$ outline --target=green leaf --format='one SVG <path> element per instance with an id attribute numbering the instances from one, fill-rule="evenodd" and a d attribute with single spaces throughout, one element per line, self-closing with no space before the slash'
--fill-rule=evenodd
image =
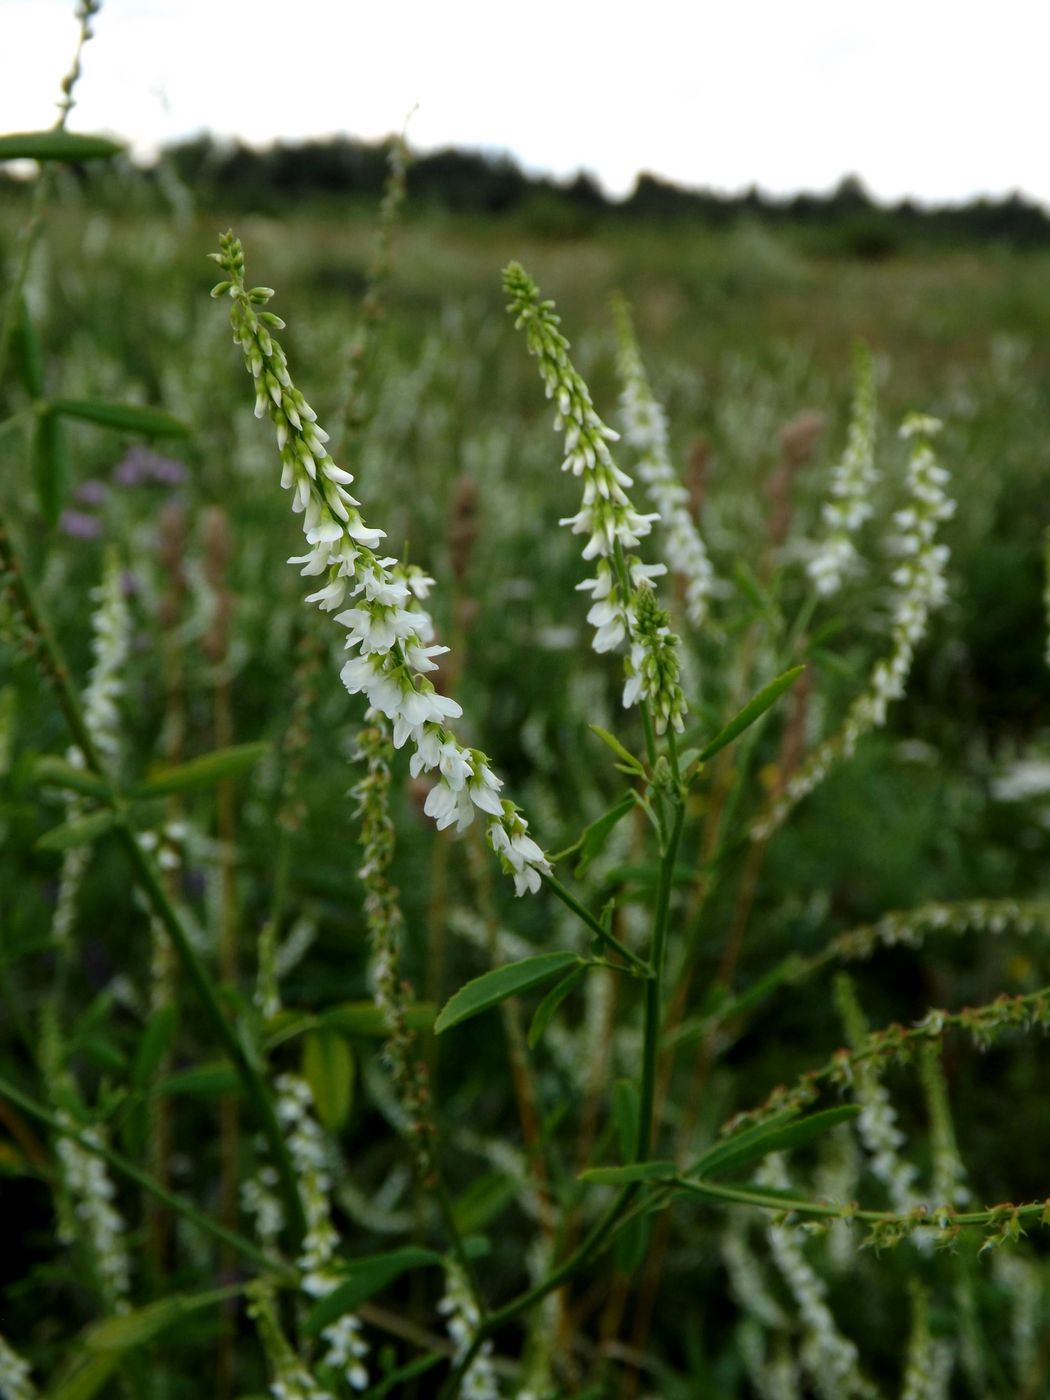
<path id="1" fill-rule="evenodd" d="M 635 805 L 636 800 L 634 794 L 629 791 L 613 807 L 586 827 L 576 841 L 550 858 L 559 861 L 576 852 L 582 852 L 574 873 L 577 878 L 581 876 L 589 863 L 601 850 L 608 836 L 618 823 Z"/>
<path id="2" fill-rule="evenodd" d="M 353 1311 L 399 1276 L 411 1269 L 443 1264 L 443 1256 L 433 1250 L 410 1246 L 350 1261 L 345 1280 L 313 1307 L 306 1317 L 303 1328 L 307 1335 L 316 1336 L 325 1327 L 345 1314 Z"/>
<path id="3" fill-rule="evenodd" d="M 63 427 L 59 419 L 46 410 L 37 415 L 33 432 L 31 455 L 34 482 L 41 513 L 48 527 L 54 527 L 59 519 L 67 488 L 68 468 Z"/>
<path id="4" fill-rule="evenodd" d="M 270 1050 L 312 1030 L 327 1029 L 347 1034 L 379 1038 L 386 1038 L 391 1033 L 382 1011 L 373 1001 L 348 1002 L 319 1013 L 297 1011 L 289 1008 L 281 1011 L 267 1022 L 266 1049 Z M 424 1032 L 432 1031 L 436 1012 L 431 1003 L 409 1003 L 405 1010 L 405 1020 L 409 1029 Z"/>
<path id="5" fill-rule="evenodd" d="M 120 153 L 125 148 L 122 144 L 107 137 L 49 129 L 44 131 L 0 134 L 0 161 L 20 159 L 32 159 L 40 161 L 65 161 L 72 162 L 111 157 Z"/>
<path id="6" fill-rule="evenodd" d="M 178 1026 L 178 1010 L 173 1003 L 159 1008 L 150 1019 L 143 1032 L 136 1051 L 131 1078 L 132 1087 L 141 1091 L 149 1084 L 174 1039 Z"/>
<path id="7" fill-rule="evenodd" d="M 586 827 L 579 840 L 580 857 L 573 873 L 577 879 L 582 878 L 591 862 L 599 855 L 611 833 L 623 818 L 635 809 L 636 801 L 633 793 L 628 793 L 604 814 Z"/>
<path id="8" fill-rule="evenodd" d="M 34 324 L 29 314 L 24 295 L 20 295 L 17 316 L 13 327 L 12 344 L 13 361 L 27 394 L 36 402 L 43 397 L 44 386 L 41 349 Z"/>
<path id="9" fill-rule="evenodd" d="M 754 573 L 745 562 L 739 560 L 734 569 L 734 580 L 741 591 L 759 612 L 780 615 L 773 597 L 762 585 Z"/>
<path id="10" fill-rule="evenodd" d="M 106 809 L 63 823 L 44 834 L 36 843 L 38 849 L 52 851 L 61 851 L 90 844 L 108 832 L 114 825 L 116 819 L 113 811 Z"/>
<path id="11" fill-rule="evenodd" d="M 621 1078 L 615 1082 L 613 1094 L 613 1117 L 616 1129 L 620 1155 L 625 1163 L 629 1163 L 636 1150 L 638 1139 L 640 1108 L 638 1091 L 636 1086 L 632 1081 Z"/>
<path id="12" fill-rule="evenodd" d="M 127 1057 L 110 1035 L 89 1031 L 71 1038 L 69 1047 L 72 1052 L 82 1055 L 91 1063 L 102 1071 L 122 1077 L 127 1073 Z"/>
<path id="13" fill-rule="evenodd" d="M 471 1235 L 482 1231 L 499 1216 L 516 1194 L 515 1182 L 503 1172 L 492 1172 L 478 1177 L 462 1192 L 453 1204 L 452 1212 L 457 1229 L 461 1235 Z"/>
<path id="14" fill-rule="evenodd" d="M 210 1098 L 239 1093 L 240 1082 L 233 1067 L 223 1062 L 201 1065 L 167 1076 L 157 1084 L 155 1091 L 158 1095 Z"/>
<path id="15" fill-rule="evenodd" d="M 71 1367 L 45 1394 L 45 1400 L 91 1400 L 113 1375 L 120 1362 L 119 1354 L 106 1353 L 102 1354 L 82 1354 L 75 1359 Z"/>
<path id="16" fill-rule="evenodd" d="M 581 965 L 572 970 L 547 993 L 538 1007 L 532 1019 L 527 1038 L 529 1048 L 535 1048 L 557 1010 L 584 974 L 585 967 Z"/>
<path id="17" fill-rule="evenodd" d="M 45 1400 L 91 1400 L 113 1375 L 125 1354 L 153 1341 L 182 1317 L 195 1311 L 214 1306 L 232 1294 L 230 1289 L 221 1289 L 194 1295 L 175 1295 L 126 1314 L 106 1318 L 88 1329 L 81 1337 L 72 1366 L 45 1394 Z"/>
<path id="18" fill-rule="evenodd" d="M 54 755 L 43 755 L 32 764 L 31 775 L 37 784 L 76 792 L 96 798 L 105 798 L 112 795 L 109 786 L 93 772 L 75 766 L 64 759 Z"/>
<path id="19" fill-rule="evenodd" d="M 319 1020 L 322 1025 L 340 1030 L 347 1034 L 386 1038 L 390 1032 L 382 1012 L 373 1001 L 346 1002 L 321 1013 Z M 433 1031 L 436 1012 L 432 1002 L 412 1002 L 405 1009 L 406 1024 L 409 1029 L 426 1032 Z"/>
<path id="20" fill-rule="evenodd" d="M 438 1034 L 496 1005 L 506 999 L 534 987 L 580 961 L 576 954 L 565 952 L 556 952 L 534 956 L 499 968 L 470 981 L 452 996 L 438 1016 L 434 1028 Z"/>
<path id="21" fill-rule="evenodd" d="M 48 402 L 48 409 L 54 414 L 123 431 L 143 434 L 150 437 L 185 437 L 189 435 L 189 427 L 165 411 L 144 406 L 117 404 L 99 400 L 56 399 Z"/>
<path id="22" fill-rule="evenodd" d="M 839 1124 L 855 1118 L 861 1111 L 859 1105 L 850 1104 L 829 1109 L 795 1120 L 793 1114 L 786 1114 L 776 1120 L 748 1129 L 713 1147 L 692 1166 L 685 1175 L 712 1178 L 755 1163 L 773 1152 L 788 1151 L 803 1145 L 824 1134 Z"/>
<path id="23" fill-rule="evenodd" d="M 252 742 L 217 750 L 180 765 L 161 770 L 129 789 L 129 796 L 136 799 L 148 799 L 206 789 L 222 781 L 242 774 L 260 760 L 270 747 L 267 742 Z"/>
<path id="24" fill-rule="evenodd" d="M 593 1168 L 581 1173 L 579 1180 L 588 1184 L 605 1185 L 626 1185 L 654 1181 L 666 1181 L 674 1179 L 678 1170 L 674 1162 L 664 1161 L 649 1161 L 614 1167 Z"/>
<path id="25" fill-rule="evenodd" d="M 645 769 L 640 760 L 630 753 L 614 735 L 599 725 L 588 725 L 592 732 L 603 741 L 630 771 L 639 775 L 644 775 Z"/>
<path id="26" fill-rule="evenodd" d="M 332 1132 L 338 1131 L 349 1117 L 353 1096 L 354 1072 L 354 1057 L 350 1046 L 343 1034 L 330 1030 L 312 1030 L 304 1037 L 302 1057 L 302 1073 L 310 1087 L 318 1117 L 325 1128 Z"/>
<path id="27" fill-rule="evenodd" d="M 647 1254 L 651 1230 L 651 1222 L 646 1216 L 639 1216 L 629 1221 L 617 1232 L 614 1241 L 613 1252 L 617 1268 L 628 1277 L 634 1274 L 641 1266 Z"/>
<path id="28" fill-rule="evenodd" d="M 773 680 L 749 701 L 744 707 L 702 751 L 699 756 L 701 762 L 705 762 L 734 740 L 757 720 L 794 682 L 806 668 L 800 665 L 789 670 Z"/>

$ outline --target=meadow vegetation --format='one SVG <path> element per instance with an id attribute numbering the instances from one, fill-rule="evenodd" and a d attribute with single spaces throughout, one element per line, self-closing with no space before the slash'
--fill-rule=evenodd
<path id="1" fill-rule="evenodd" d="M 975 244 L 846 258 L 743 218 L 731 227 L 621 222 L 590 231 L 453 214 L 414 200 L 396 149 L 382 202 L 243 213 L 182 182 L 110 164 L 104 181 L 44 158 L 35 185 L 7 185 L 0 213 L 4 306 L 0 352 L 0 1157 L 5 1247 L 0 1273 L 0 1396 L 426 1397 L 1039 1397 L 1050 1385 L 1046 1066 L 1050 758 L 1046 727 L 1046 441 L 1050 410 L 1050 253 Z"/>

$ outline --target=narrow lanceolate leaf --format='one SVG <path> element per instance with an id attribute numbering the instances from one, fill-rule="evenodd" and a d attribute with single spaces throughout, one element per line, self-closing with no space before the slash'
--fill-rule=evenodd
<path id="1" fill-rule="evenodd" d="M 343 1127 L 349 1115 L 353 1097 L 354 1059 L 350 1045 L 344 1036 L 333 1030 L 313 1030 L 306 1035 L 303 1042 L 302 1073 L 310 1088 L 317 1114 L 323 1126 L 332 1133 Z"/>
<path id="2" fill-rule="evenodd" d="M 640 760 L 629 752 L 619 740 L 610 732 L 598 725 L 590 725 L 589 727 L 593 733 L 605 743 L 627 768 L 640 775 L 644 774 L 644 766 Z"/>
<path id="3" fill-rule="evenodd" d="M 549 979 L 581 961 L 576 954 L 565 952 L 556 952 L 528 958 L 494 970 L 468 983 L 453 995 L 442 1010 L 435 1023 L 435 1033 L 440 1033 L 496 1005 L 510 997 L 523 992 Z"/>
<path id="4" fill-rule="evenodd" d="M 755 722 L 794 682 L 802 673 L 805 668 L 799 665 L 777 677 L 753 697 L 743 708 L 701 752 L 698 759 L 704 763 L 734 740 Z"/>
<path id="5" fill-rule="evenodd" d="M 187 425 L 165 411 L 148 407 L 113 403 L 95 400 L 57 399 L 49 401 L 48 407 L 54 414 L 124 431 L 143 434 L 150 437 L 186 437 L 189 432 Z"/>
<path id="6" fill-rule="evenodd" d="M 527 1040 L 530 1048 L 535 1048 L 558 1009 L 583 975 L 585 969 L 583 965 L 579 965 L 562 978 L 546 995 L 536 1010 L 529 1028 Z"/>
<path id="7" fill-rule="evenodd" d="M 64 823 L 52 829 L 39 838 L 36 844 L 40 850 L 61 851 L 90 844 L 108 832 L 116 822 L 115 814 L 109 810 L 104 810 Z"/>
<path id="8" fill-rule="evenodd" d="M 627 793 L 614 806 L 585 828 L 578 843 L 580 855 L 573 874 L 577 879 L 582 878 L 591 862 L 600 854 L 612 832 L 623 818 L 635 809 L 636 801 L 633 793 Z"/>
<path id="9" fill-rule="evenodd" d="M 234 1095 L 239 1092 L 239 1081 L 235 1070 L 227 1063 L 219 1063 L 200 1065 L 168 1076 L 157 1084 L 155 1091 L 160 1096 L 173 1095 L 206 1098 Z"/>
<path id="10" fill-rule="evenodd" d="M 50 129 L 42 131 L 0 135 L 0 161 L 26 159 L 73 162 L 112 157 L 124 149 L 123 144 L 106 137 Z"/>
<path id="11" fill-rule="evenodd" d="M 63 504 L 67 487 L 68 472 L 63 425 L 49 410 L 38 413 L 34 427 L 31 452 L 34 484 L 40 510 L 46 524 L 51 527 L 57 523 Z"/>
<path id="12" fill-rule="evenodd" d="M 670 1181 L 675 1179 L 678 1169 L 672 1161 L 649 1161 L 621 1166 L 589 1169 L 580 1175 L 580 1181 L 588 1184 L 605 1185 L 628 1185 L 649 1182 Z"/>
<path id="13" fill-rule="evenodd" d="M 347 1035 L 386 1039 L 390 1035 L 390 1029 L 383 1012 L 373 1001 L 346 1002 L 321 1013 L 305 1012 L 289 1008 L 282 1011 L 267 1021 L 265 1046 L 268 1051 L 313 1030 L 326 1030 L 340 1031 Z M 424 1032 L 432 1032 L 436 1013 L 432 1003 L 410 1003 L 405 1009 L 405 1021 L 409 1029 Z"/>
<path id="14" fill-rule="evenodd" d="M 43 755 L 35 761 L 32 768 L 32 776 L 35 782 L 43 786 L 58 788 L 97 798 L 105 798 L 112 795 L 109 786 L 95 774 L 75 766 L 57 755 Z"/>
<path id="15" fill-rule="evenodd" d="M 19 299 L 17 315 L 13 329 L 12 346 L 13 362 L 26 391 L 33 401 L 39 401 L 43 395 L 43 374 L 41 349 L 34 325 L 23 295 Z"/>
<path id="16" fill-rule="evenodd" d="M 147 779 L 130 788 L 128 795 L 136 799 L 147 799 L 207 789 L 226 779 L 238 776 L 254 765 L 270 749 L 266 742 L 254 742 L 217 750 L 183 764 L 155 772 Z"/>
<path id="17" fill-rule="evenodd" d="M 144 1089 L 156 1072 L 173 1041 L 178 1027 L 178 1012 L 175 1004 L 168 1004 L 157 1010 L 150 1019 L 141 1037 L 135 1056 L 131 1078 L 132 1086 L 137 1089 Z"/>
<path id="18" fill-rule="evenodd" d="M 859 1105 L 851 1104 L 822 1111 L 797 1120 L 791 1115 L 786 1114 L 776 1120 L 748 1129 L 713 1147 L 692 1166 L 686 1174 L 710 1179 L 755 1163 L 772 1153 L 792 1150 L 809 1142 L 840 1124 L 856 1117 L 861 1111 Z"/>
<path id="19" fill-rule="evenodd" d="M 177 1295 L 148 1305 L 133 1312 L 103 1319 L 82 1335 L 72 1363 L 46 1393 L 44 1400 L 87 1400 L 99 1393 L 111 1378 L 126 1354 L 152 1342 L 185 1316 L 215 1305 L 232 1295 L 235 1290 L 223 1289 L 192 1295 Z"/>
<path id="20" fill-rule="evenodd" d="M 440 1254 L 431 1250 L 410 1246 L 351 1261 L 346 1279 L 328 1294 L 308 1314 L 303 1325 L 307 1335 L 315 1336 L 325 1327 L 348 1312 L 352 1312 L 402 1274 L 413 1268 L 442 1264 L 443 1260 Z"/>
<path id="21" fill-rule="evenodd" d="M 638 1138 L 640 1111 L 640 1102 L 637 1086 L 625 1077 L 616 1081 L 613 1092 L 613 1115 L 620 1155 L 624 1162 L 629 1164 L 635 1152 Z"/>

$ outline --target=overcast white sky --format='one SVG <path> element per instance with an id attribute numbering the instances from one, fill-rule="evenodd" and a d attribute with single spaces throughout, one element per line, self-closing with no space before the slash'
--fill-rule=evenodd
<path id="1" fill-rule="evenodd" d="M 449 144 L 511 151 L 526 167 L 563 175 L 586 168 L 612 193 L 626 193 L 641 168 L 686 184 L 738 189 L 755 182 L 772 193 L 826 189 L 853 171 L 880 197 L 953 200 L 1020 189 L 1050 205 L 1048 54 L 1050 50 L 1050 6 L 1043 0 L 880 0 L 879 4 L 840 0 L 564 0 L 264 0 L 106 0 L 86 54 L 73 129 L 109 131 L 130 140 L 138 153 L 204 128 L 255 143 L 341 133 L 372 139 L 400 129 L 411 107 L 410 142 L 421 150 Z M 74 0 L 0 0 L 0 130 L 29 130 L 52 124 L 57 90 L 75 42 Z"/>

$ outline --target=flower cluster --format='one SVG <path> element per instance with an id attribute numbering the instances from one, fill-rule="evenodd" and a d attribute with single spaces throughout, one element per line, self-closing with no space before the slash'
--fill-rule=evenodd
<path id="1" fill-rule="evenodd" d="M 948 547 L 935 541 L 938 526 L 954 514 L 955 503 L 944 493 L 949 474 L 936 461 L 928 439 L 941 429 L 939 420 L 912 414 L 902 425 L 901 436 L 915 439 L 907 471 L 909 503 L 892 517 L 897 529 L 888 546 L 902 560 L 891 576 L 896 590 L 891 629 L 891 651 L 876 663 L 868 688 L 854 701 L 840 730 L 821 744 L 791 776 L 778 796 L 751 829 L 752 840 L 765 839 L 778 828 L 796 804 L 818 786 L 838 760 L 851 758 L 861 737 L 884 724 L 889 704 L 902 696 L 917 646 L 926 630 L 930 612 L 946 600 L 945 568 L 949 555 Z"/>
<path id="2" fill-rule="evenodd" d="M 516 327 L 525 330 L 529 353 L 536 357 L 546 393 L 555 405 L 555 430 L 565 432 L 565 458 L 561 467 L 583 481 L 583 504 L 578 513 L 559 522 L 588 537 L 582 553 L 585 560 L 597 559 L 596 576 L 576 586 L 593 597 L 587 620 L 596 629 L 593 645 L 597 652 L 611 651 L 626 638 L 634 641 L 637 601 L 641 592 L 652 589 L 652 579 L 667 572 L 665 565 L 647 565 L 630 553 L 650 531 L 659 514 L 639 514 L 626 492 L 633 480 L 615 465 L 608 444 L 619 437 L 595 412 L 588 387 L 568 356 L 569 343 L 559 328 L 560 320 L 551 301 L 541 301 L 536 285 L 520 265 L 512 262 L 504 271 L 504 289 L 510 297 Z M 623 703 L 651 702 L 657 714 L 662 706 L 666 717 L 683 715 L 686 707 L 680 688 L 663 697 L 649 689 L 656 677 L 667 675 L 663 661 L 650 671 L 632 661 Z M 661 643 L 667 649 L 677 646 L 677 638 L 667 632 Z M 639 685 L 629 684 L 637 675 L 643 677 Z"/>
<path id="3" fill-rule="evenodd" d="M 875 923 L 857 928 L 836 936 L 819 959 L 822 963 L 832 957 L 852 960 L 869 958 L 878 946 L 919 948 L 928 933 L 943 930 L 961 933 L 969 931 L 999 935 L 1011 927 L 1023 935 L 1037 931 L 1050 932 L 1050 903 L 1038 901 L 1028 902 L 1005 899 L 930 903 L 915 909 L 888 913 Z"/>
<path id="4" fill-rule="evenodd" d="M 842 459 L 831 473 L 830 500 L 823 505 L 822 514 L 829 535 L 806 566 L 820 595 L 829 596 L 837 592 L 857 556 L 853 538 L 862 525 L 872 515 L 871 492 L 878 477 L 874 456 L 876 433 L 876 399 L 871 354 L 862 342 L 855 347 L 854 368 L 854 396 L 846 447 Z"/>
<path id="5" fill-rule="evenodd" d="M 917 1173 L 915 1166 L 901 1157 L 898 1150 L 906 1140 L 898 1125 L 888 1092 L 880 1080 L 877 1064 L 861 1059 L 853 1064 L 852 1083 L 854 1097 L 861 1110 L 857 1123 L 858 1133 L 871 1159 L 871 1171 L 886 1186 L 894 1211 L 904 1215 L 916 1206 L 918 1199 L 913 1189 Z M 840 974 L 835 984 L 836 999 L 851 1048 L 857 1052 L 864 1044 L 868 1034 L 868 1027 L 849 978 Z"/>
<path id="6" fill-rule="evenodd" d="M 2 1335 L 0 1335 L 0 1396 L 5 1400 L 35 1400 L 37 1391 L 31 1379 L 30 1368 L 27 1362 L 15 1352 Z"/>
<path id="7" fill-rule="evenodd" d="M 221 252 L 212 255 L 227 275 L 211 294 L 231 298 L 231 324 L 255 383 L 257 416 L 268 414 L 275 428 L 282 465 L 282 486 L 293 493 L 293 510 L 302 514 L 307 553 L 293 558 L 304 576 L 317 579 L 320 586 L 306 598 L 327 612 L 339 611 L 335 620 L 346 629 L 350 657 L 340 674 L 349 694 L 360 694 L 391 723 L 394 747 L 412 744 L 411 772 L 438 772 L 425 809 L 441 829 L 453 825 L 461 832 L 480 810 L 488 819 L 488 839 L 506 871 L 513 875 L 517 894 L 537 890 L 549 866 L 541 848 L 527 834 L 527 823 L 513 803 L 499 796 L 501 785 L 481 750 L 463 747 L 446 723 L 463 715 L 459 703 L 439 693 L 427 676 L 438 668 L 433 658 L 449 649 L 434 644 L 431 620 L 419 606 L 433 582 L 417 570 L 398 569 L 396 560 L 374 552 L 385 533 L 364 523 L 357 500 L 347 490 L 352 474 L 337 466 L 325 447 L 328 437 L 289 374 L 285 354 L 272 333 L 285 323 L 264 308 L 273 290 L 245 287 L 243 252 L 239 241 L 230 232 L 221 236 Z"/>
<path id="8" fill-rule="evenodd" d="M 123 674 L 129 648 L 130 622 L 118 558 L 113 550 L 107 552 L 101 584 L 92 594 L 97 605 L 92 615 L 92 665 L 82 699 L 85 724 L 99 753 L 112 765 L 119 759 L 121 740 L 119 704 L 124 688 Z M 86 845 L 70 847 L 64 853 L 52 926 L 53 936 L 60 947 L 67 947 L 73 927 L 80 885 L 90 859 L 91 847 Z M 83 800 L 71 793 L 66 799 L 66 821 L 72 821 L 85 812 Z M 71 766 L 83 768 L 86 759 L 75 746 L 66 753 Z"/>
<path id="9" fill-rule="evenodd" d="M 966 1183 L 967 1173 L 958 1150 L 941 1059 L 941 1048 L 933 1044 L 923 1047 L 920 1056 L 920 1073 L 923 1083 L 930 1125 L 932 1168 L 931 1193 L 933 1200 L 953 1206 L 962 1206 L 969 1202 L 971 1193 Z"/>
<path id="10" fill-rule="evenodd" d="M 332 1183 L 327 1163 L 324 1135 L 312 1112 L 313 1101 L 308 1083 L 297 1076 L 285 1073 L 276 1080 L 278 1116 L 286 1135 L 307 1222 L 307 1231 L 297 1263 L 303 1275 L 302 1290 L 315 1297 L 324 1297 L 339 1284 L 339 1277 L 332 1269 L 332 1260 L 339 1241 L 331 1216 L 330 1200 Z M 363 1390 L 368 1386 L 368 1374 L 362 1361 L 369 1348 L 361 1337 L 361 1323 L 349 1312 L 322 1330 L 321 1336 L 329 1348 L 321 1364 L 339 1370 L 354 1389 Z"/>
<path id="11" fill-rule="evenodd" d="M 819 1394 L 829 1400 L 840 1400 L 844 1397 L 875 1397 L 878 1393 L 860 1372 L 856 1345 L 840 1332 L 826 1301 L 826 1286 L 806 1258 L 797 1229 L 787 1224 L 772 1224 L 769 1230 L 770 1247 L 774 1260 L 798 1307 L 804 1334 L 801 1351 L 802 1361 Z M 761 1184 L 784 1190 L 791 1185 L 780 1154 L 770 1154 L 755 1177 Z"/>
<path id="12" fill-rule="evenodd" d="M 931 1335 L 928 1300 L 924 1289 L 916 1283 L 913 1288 L 913 1322 L 901 1392 L 901 1400 L 948 1400 L 950 1383 L 954 1366 L 954 1349 L 950 1344 Z"/>
<path id="13" fill-rule="evenodd" d="M 671 568 L 684 580 L 686 617 L 698 629 L 707 618 L 714 577 L 708 553 L 688 507 L 689 493 L 675 472 L 669 457 L 666 419 L 662 407 L 653 396 L 635 340 L 627 307 L 621 300 L 614 305 L 620 342 L 619 370 L 624 385 L 620 401 L 626 441 L 637 454 L 637 472 L 647 487 L 649 496 L 658 513 L 666 534 L 665 549 Z"/>
<path id="14" fill-rule="evenodd" d="M 96 746 L 104 758 L 113 763 L 119 756 L 122 728 L 118 706 L 123 692 L 123 674 L 129 647 L 130 623 L 119 560 L 111 550 L 106 557 L 102 582 L 92 595 L 98 604 L 92 615 L 92 645 L 93 663 L 82 699 L 85 722 Z M 76 750 L 69 760 L 75 763 L 83 761 Z"/>
<path id="15" fill-rule="evenodd" d="M 312 1114 L 313 1100 L 308 1083 L 297 1075 L 285 1074 L 277 1078 L 277 1114 L 287 1139 L 308 1228 L 297 1263 L 302 1275 L 302 1291 L 316 1298 L 326 1297 L 341 1281 L 332 1264 L 339 1238 L 331 1219 L 330 1201 L 332 1189 L 324 1133 Z M 356 1390 L 365 1390 L 370 1380 L 363 1359 L 370 1349 L 361 1334 L 361 1322 L 350 1312 L 323 1328 L 321 1335 L 328 1347 L 321 1364 L 338 1372 Z M 255 1177 L 243 1183 L 241 1195 L 244 1208 L 255 1217 L 257 1232 L 266 1245 L 275 1243 L 284 1225 L 284 1211 L 276 1191 L 278 1176 L 272 1165 L 264 1163 Z M 290 1389 L 279 1393 L 296 1398 L 301 1392 Z M 313 1396 L 314 1390 L 304 1389 L 302 1395 Z"/>
<path id="16" fill-rule="evenodd" d="M 471 1345 L 481 1321 L 481 1316 L 461 1267 L 453 1259 L 446 1262 L 446 1292 L 437 1309 L 446 1317 L 446 1327 L 455 1347 L 455 1360 L 462 1358 Z M 485 1341 L 463 1378 L 461 1393 L 467 1400 L 498 1400 L 499 1389 L 491 1357 L 492 1343 Z"/>
<path id="17" fill-rule="evenodd" d="M 627 708 L 644 695 L 648 700 L 656 733 L 664 733 L 669 724 L 680 733 L 684 727 L 684 697 L 679 681 L 679 666 L 677 654 L 677 638 L 671 633 L 669 616 L 659 605 L 652 589 L 638 589 L 634 596 L 633 607 L 635 620 L 629 655 L 625 662 L 626 679 L 622 701 Z"/>
<path id="18" fill-rule="evenodd" d="M 254 1322 L 271 1372 L 270 1393 L 274 1400 L 335 1400 L 330 1392 L 322 1388 L 296 1355 L 281 1328 L 272 1294 L 264 1283 L 257 1281 L 250 1286 L 248 1311 Z"/>
<path id="19" fill-rule="evenodd" d="M 99 1284 L 108 1307 L 115 1312 L 127 1311 L 130 1285 L 130 1268 L 126 1245 L 127 1227 L 114 1202 L 116 1192 L 102 1158 L 68 1134 L 78 1132 L 78 1126 L 66 1110 L 60 1110 L 57 1116 L 65 1132 L 57 1140 L 56 1151 L 64 1184 L 74 1203 L 74 1229 L 83 1233 L 98 1273 Z M 98 1147 L 103 1146 L 99 1128 L 90 1126 L 79 1130 L 79 1136 Z M 69 1232 L 67 1227 L 60 1226 L 60 1236 L 65 1244 L 73 1244 L 77 1236 Z"/>
<path id="20" fill-rule="evenodd" d="M 398 891 L 386 876 L 394 854 L 395 832 L 389 808 L 391 742 L 381 722 L 361 732 L 355 757 L 364 767 L 364 774 L 350 793 L 358 803 L 356 815 L 361 819 L 362 862 L 357 873 L 365 888 L 365 913 L 372 955 L 371 976 L 373 994 L 390 1036 L 387 1046 L 401 1103 L 408 1118 L 419 1179 L 429 1181 L 433 1170 L 433 1124 L 428 1110 L 429 1090 L 425 1063 L 416 1058 L 414 1038 L 407 1021 L 407 1004 L 410 991 L 400 974 L 400 952 L 403 924 Z"/>

